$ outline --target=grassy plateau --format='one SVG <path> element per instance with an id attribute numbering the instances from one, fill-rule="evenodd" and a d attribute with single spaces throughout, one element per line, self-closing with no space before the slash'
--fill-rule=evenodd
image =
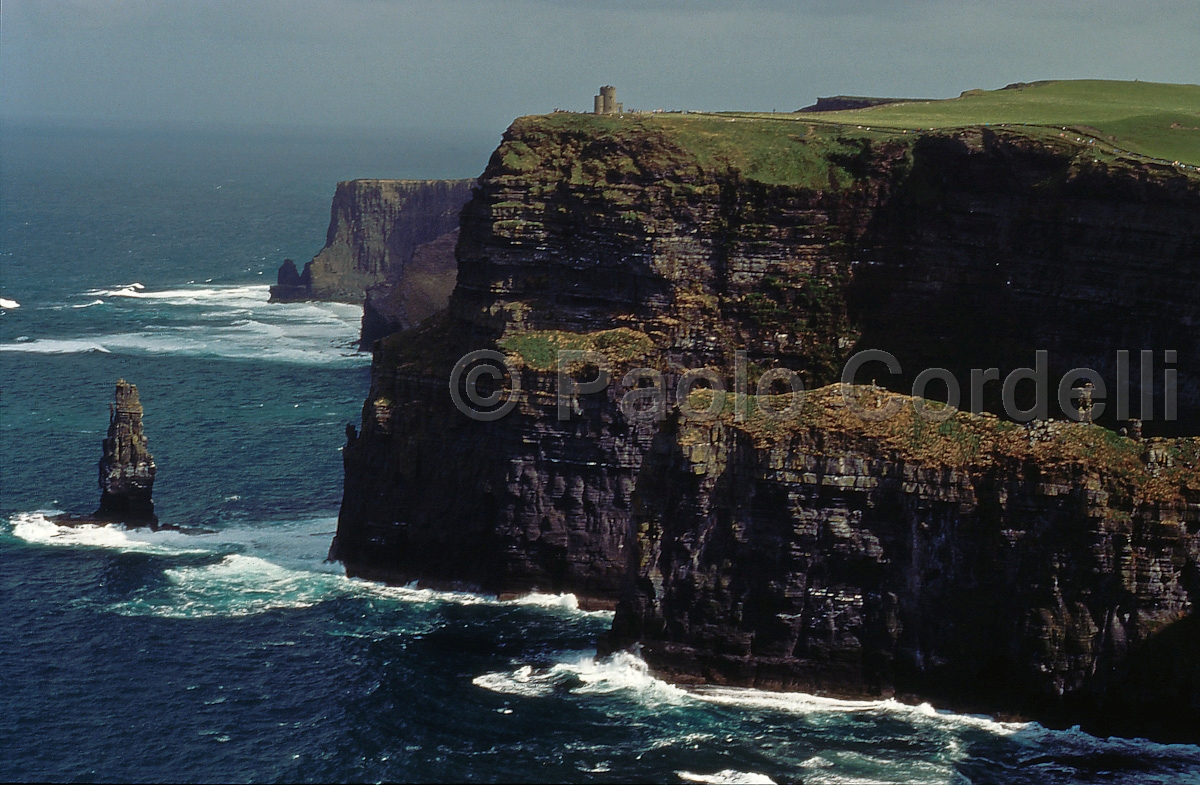
<path id="1" fill-rule="evenodd" d="M 984 125 L 1023 125 L 1061 132 L 1063 127 L 1093 137 L 1107 148 L 1115 148 L 1166 161 L 1200 165 L 1200 85 L 1094 80 L 1040 81 L 996 90 L 970 90 L 953 99 L 894 103 L 857 110 L 794 114 L 795 119 L 895 130 L 922 130 Z"/>

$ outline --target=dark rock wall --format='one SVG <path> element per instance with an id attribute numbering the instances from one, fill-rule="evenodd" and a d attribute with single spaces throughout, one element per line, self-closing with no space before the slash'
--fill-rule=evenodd
<path id="1" fill-rule="evenodd" d="M 452 406 L 444 378 L 405 373 L 374 381 L 360 436 L 344 449 L 347 485 L 333 554 L 346 564 L 348 573 L 398 582 L 420 580 L 423 585 L 507 592 L 575 592 L 587 607 L 612 607 L 625 581 L 625 548 L 632 492 L 641 457 L 653 435 L 653 427 L 626 424 L 610 399 L 592 400 L 581 396 L 584 414 L 568 424 L 557 423 L 553 375 L 526 371 L 521 377 L 529 396 L 512 414 L 494 423 L 473 421 Z"/>
<path id="2" fill-rule="evenodd" d="M 1058 423 L 1056 429 L 1015 428 L 1009 444 L 991 444 L 968 461 L 935 461 L 938 435 L 910 455 L 877 436 L 818 422 L 777 437 L 760 439 L 729 423 L 692 423 L 661 430 L 638 478 L 630 560 L 637 578 L 614 621 L 614 644 L 640 642 L 650 665 L 679 679 L 864 696 L 916 695 L 965 709 L 1014 712 L 1116 732 L 1128 731 L 1121 686 L 1144 660 L 1151 637 L 1191 613 L 1200 584 L 1200 467 L 1195 439 L 1175 467 L 1155 466 L 1157 443 L 1110 439 L 1099 426 Z M 1200 699 L 1186 693 L 1159 703 L 1163 725 L 1178 721 L 1176 737 L 1200 734 Z M 1081 455 L 1058 446 L 1080 436 L 1099 440 Z M 1126 472 L 1118 463 L 1131 450 L 1150 470 Z M 1200 668 L 1200 655 L 1175 646 L 1173 657 Z M 901 418 L 896 431 L 913 429 L 911 418 Z"/>
<path id="3" fill-rule="evenodd" d="M 852 321 L 862 332 L 860 346 L 893 351 L 906 370 L 894 389 L 910 390 L 913 377 L 927 367 L 951 369 L 966 391 L 970 368 L 998 367 L 1003 375 L 1018 367 L 1033 367 L 1035 349 L 1049 351 L 1051 380 L 1076 367 L 1094 368 L 1115 392 L 1117 350 L 1131 352 L 1130 385 L 1133 417 L 1139 416 L 1139 351 L 1154 350 L 1155 411 L 1147 418 L 1147 433 L 1200 433 L 1200 191 L 1194 178 L 1146 167 L 1115 173 L 1087 159 L 1078 162 L 1054 148 L 986 131 L 923 139 L 914 146 L 912 171 L 874 214 L 859 248 L 849 297 Z M 1164 351 L 1177 351 L 1179 423 L 1162 423 Z M 999 383 L 987 388 L 988 409 L 999 412 Z M 1114 406 L 1101 421 L 1115 424 Z"/>

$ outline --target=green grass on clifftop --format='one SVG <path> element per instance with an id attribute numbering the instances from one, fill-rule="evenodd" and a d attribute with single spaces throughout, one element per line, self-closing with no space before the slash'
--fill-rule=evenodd
<path id="1" fill-rule="evenodd" d="M 565 113 L 523 118 L 513 125 L 528 136 L 537 132 L 609 138 L 618 143 L 656 138 L 654 149 L 639 148 L 638 160 L 628 163 L 664 168 L 678 164 L 695 165 L 709 172 L 735 170 L 748 179 L 768 184 L 822 188 L 843 185 L 854 177 L 853 162 L 864 146 L 887 141 L 910 143 L 922 134 L 985 126 L 1003 126 L 1010 133 L 1075 145 L 1093 152 L 1099 160 L 1139 157 L 1200 167 L 1200 85 L 1088 80 L 1039 82 L 991 91 L 971 90 L 954 99 L 901 102 L 857 110 L 801 113 L 630 113 L 619 117 Z M 514 172 L 533 170 L 547 163 L 523 141 L 508 145 L 504 164 Z"/>
<path id="2" fill-rule="evenodd" d="M 1094 80 L 1036 82 L 998 90 L 969 90 L 956 99 L 896 103 L 856 110 L 794 114 L 798 119 L 908 130 L 958 127 L 988 124 L 1020 124 L 1088 129 L 1115 147 L 1156 158 L 1200 166 L 1200 85 Z"/>
<path id="3" fill-rule="evenodd" d="M 744 178 L 771 185 L 802 186 L 820 189 L 846 186 L 855 175 L 846 165 L 863 153 L 862 139 L 892 139 L 896 135 L 852 129 L 848 131 L 828 124 L 799 123 L 788 114 L 749 117 L 688 113 L 629 114 L 619 117 L 572 113 L 557 113 L 518 119 L 513 126 L 520 138 L 504 144 L 502 162 L 508 171 L 521 174 L 554 168 L 578 155 L 579 150 L 547 143 L 548 135 L 557 139 L 602 138 L 612 144 L 613 150 L 604 149 L 604 165 L 572 172 L 571 181 L 603 183 L 614 174 L 636 174 L 639 170 L 659 173 L 701 171 L 712 174 L 736 171 Z"/>

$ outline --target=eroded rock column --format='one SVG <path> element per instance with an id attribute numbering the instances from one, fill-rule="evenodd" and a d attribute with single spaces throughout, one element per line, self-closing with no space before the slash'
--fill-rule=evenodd
<path id="1" fill-rule="evenodd" d="M 136 386 L 121 379 L 116 383 L 115 402 L 110 405 L 110 422 L 107 437 L 103 442 L 103 455 L 99 464 L 99 483 L 102 493 L 98 516 L 117 518 L 130 523 L 154 523 L 156 519 L 153 508 L 152 493 L 156 467 L 148 447 L 142 424 L 143 411 Z"/>

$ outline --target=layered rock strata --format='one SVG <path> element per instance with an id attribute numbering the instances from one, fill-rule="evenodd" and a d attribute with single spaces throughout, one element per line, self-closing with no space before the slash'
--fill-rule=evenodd
<path id="1" fill-rule="evenodd" d="M 114 404 L 110 404 L 110 423 L 107 435 L 103 442 L 103 454 L 99 464 L 99 483 L 102 493 L 96 518 L 113 519 L 136 525 L 156 523 L 152 495 L 156 466 L 147 445 L 142 423 L 143 411 L 136 386 L 121 379 L 116 383 Z"/>
<path id="2" fill-rule="evenodd" d="M 676 679 L 873 698 L 907 695 L 969 710 L 1004 711 L 1069 724 L 1081 722 L 1100 733 L 1153 733 L 1161 738 L 1200 739 L 1200 654 L 1188 644 L 1200 573 L 1200 438 L 1133 441 L 1096 425 L 1062 422 L 1023 425 L 962 413 L 933 422 L 916 414 L 911 399 L 874 389 L 833 386 L 810 393 L 797 420 L 779 424 L 757 411 L 738 422 L 729 406 L 715 422 L 679 421 L 660 431 L 638 477 L 629 558 L 635 580 L 616 614 L 610 646 L 637 643 L 651 667 Z M 1175 688 L 1130 689 L 1163 663 L 1176 672 Z M 897 414 L 880 422 L 861 418 L 846 407 L 857 400 L 872 415 L 890 404 Z"/>

